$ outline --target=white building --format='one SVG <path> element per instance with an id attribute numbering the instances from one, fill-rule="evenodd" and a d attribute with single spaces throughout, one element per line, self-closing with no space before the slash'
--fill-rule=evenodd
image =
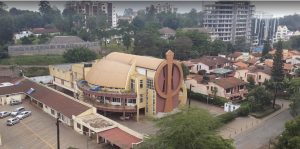
<path id="1" fill-rule="evenodd" d="M 232 112 L 236 110 L 241 106 L 239 105 L 233 104 L 232 102 L 228 102 L 224 104 L 224 111 L 227 112 Z"/>
<path id="2" fill-rule="evenodd" d="M 16 33 L 14 36 L 15 41 L 16 40 L 18 40 L 24 37 L 27 37 L 33 34 L 31 31 L 23 31 L 19 33 Z"/>
<path id="3" fill-rule="evenodd" d="M 280 25 L 278 26 L 277 27 L 277 31 L 275 36 L 274 41 L 275 42 L 279 41 L 280 39 L 284 41 L 290 40 L 289 39 L 293 34 L 293 32 L 289 31 L 290 30 L 286 27 L 288 26 L 283 25 L 285 26 Z"/>

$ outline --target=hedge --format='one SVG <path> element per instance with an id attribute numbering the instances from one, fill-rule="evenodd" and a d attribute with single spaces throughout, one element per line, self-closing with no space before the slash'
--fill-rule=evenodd
<path id="1" fill-rule="evenodd" d="M 229 112 L 222 114 L 216 117 L 220 120 L 220 122 L 225 124 L 226 123 L 233 121 L 237 116 L 238 118 L 238 114 L 235 112 Z"/>
<path id="2" fill-rule="evenodd" d="M 202 102 L 206 103 L 207 101 L 207 95 L 202 94 L 200 93 L 196 93 L 192 91 L 191 90 L 191 94 L 189 90 L 188 91 L 188 95 L 190 95 L 190 97 L 188 97 L 199 101 Z M 228 102 L 228 99 L 222 97 L 218 97 L 218 96 L 216 97 L 212 99 L 211 100 L 209 96 L 208 99 L 209 97 L 208 102 L 208 103 L 219 106 L 224 106 L 225 103 Z"/>

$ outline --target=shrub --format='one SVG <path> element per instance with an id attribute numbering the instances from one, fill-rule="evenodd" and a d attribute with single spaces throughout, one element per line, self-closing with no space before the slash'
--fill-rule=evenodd
<path id="1" fill-rule="evenodd" d="M 191 94 L 189 90 L 188 89 L 188 94 L 190 95 L 189 99 L 190 98 L 197 100 L 201 102 L 205 102 L 206 103 L 208 99 L 208 103 L 219 106 L 224 106 L 225 103 L 229 101 L 225 98 L 221 97 L 216 97 L 212 99 L 206 95 L 200 93 L 196 93 L 192 91 Z"/>
<path id="2" fill-rule="evenodd" d="M 250 106 L 248 104 L 244 104 L 246 105 L 242 105 L 238 110 L 237 108 L 237 112 L 238 116 L 248 116 L 250 112 Z"/>
<path id="3" fill-rule="evenodd" d="M 230 122 L 236 118 L 237 116 L 238 118 L 238 114 L 235 112 L 228 112 L 223 114 L 222 114 L 218 116 L 218 120 L 219 119 L 221 123 L 226 123 Z"/>
<path id="4" fill-rule="evenodd" d="M 63 56 L 67 62 L 71 63 L 82 62 L 87 62 L 93 60 L 94 60 L 98 57 L 97 56 L 95 52 L 90 50 L 87 48 L 82 47 L 80 48 L 76 48 L 66 51 L 63 55 Z"/>

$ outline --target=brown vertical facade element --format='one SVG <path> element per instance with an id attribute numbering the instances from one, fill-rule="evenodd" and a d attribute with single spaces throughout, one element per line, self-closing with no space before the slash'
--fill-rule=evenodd
<path id="1" fill-rule="evenodd" d="M 157 103 L 157 111 L 162 112 L 171 112 L 175 106 L 177 106 L 179 102 L 178 101 L 178 96 L 183 78 L 183 75 L 180 63 L 176 61 L 174 61 L 174 54 L 170 49 L 166 54 L 166 60 L 162 62 L 158 68 L 156 73 L 155 76 L 155 88 L 158 95 L 156 105 Z M 162 105 L 163 107 L 163 111 L 161 111 L 162 109 Z M 164 101 L 160 100 L 163 99 Z"/>

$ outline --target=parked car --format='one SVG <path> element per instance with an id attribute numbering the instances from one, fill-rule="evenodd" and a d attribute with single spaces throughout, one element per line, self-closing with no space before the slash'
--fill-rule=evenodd
<path id="1" fill-rule="evenodd" d="M 1 113 L 0 111 L 0 118 L 2 118 L 6 117 L 10 115 L 10 112 L 6 111 L 2 111 Z"/>
<path id="2" fill-rule="evenodd" d="M 9 102 L 11 103 L 10 104 L 11 106 L 16 105 L 22 104 L 22 101 L 18 100 L 13 100 Z"/>
<path id="3" fill-rule="evenodd" d="M 7 120 L 7 125 L 10 126 L 14 125 L 20 122 L 20 120 L 18 118 L 14 117 L 15 118 L 11 118 Z"/>
<path id="4" fill-rule="evenodd" d="M 26 110 L 25 109 L 24 107 L 19 107 L 14 110 L 16 111 L 11 112 L 11 116 L 15 117 L 16 116 L 20 113 Z"/>
<path id="5" fill-rule="evenodd" d="M 20 120 L 30 116 L 31 115 L 31 111 L 24 111 L 22 112 L 16 116 L 19 120 L 20 118 Z"/>

